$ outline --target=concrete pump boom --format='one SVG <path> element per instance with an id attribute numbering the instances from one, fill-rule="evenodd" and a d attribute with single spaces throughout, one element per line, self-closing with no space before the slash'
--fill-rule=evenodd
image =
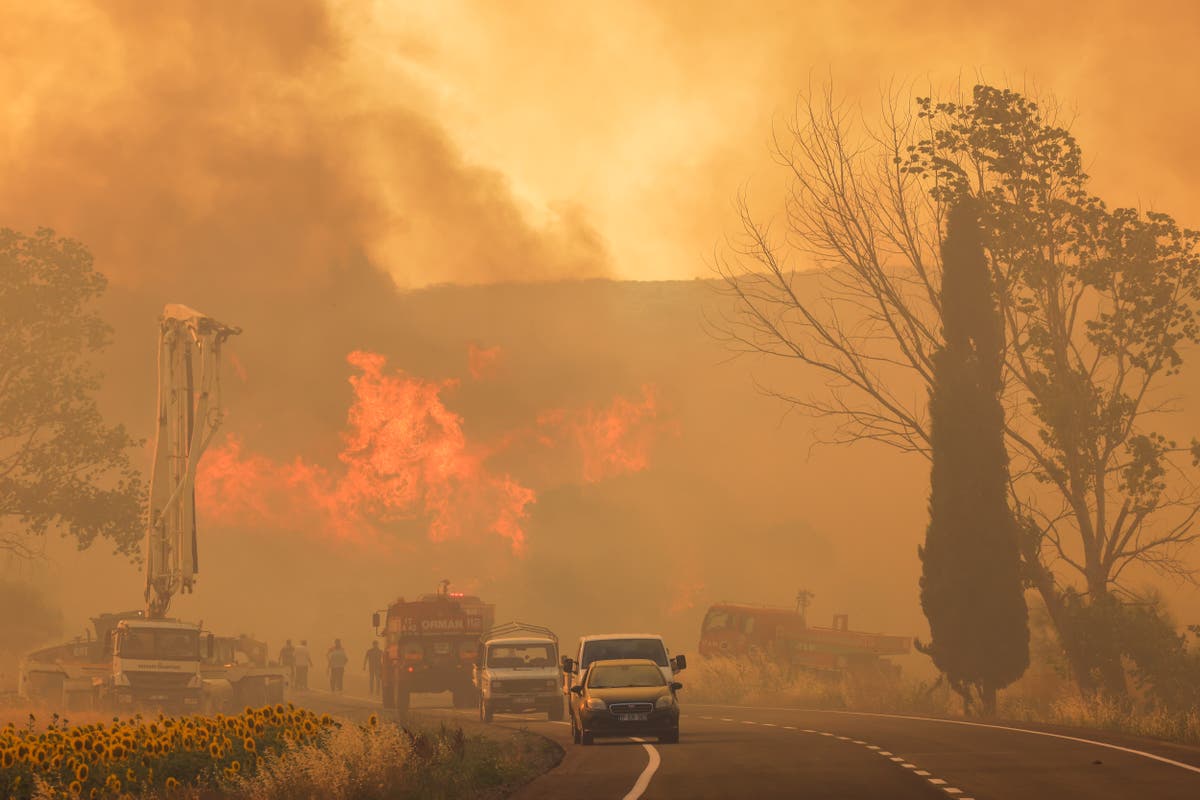
<path id="1" fill-rule="evenodd" d="M 158 420 L 151 477 L 146 549 L 146 589 L 147 617 L 163 618 L 175 593 L 191 592 L 198 569 L 194 485 L 196 466 L 222 421 L 220 390 L 220 348 L 225 339 L 241 332 L 185 306 L 169 303 L 161 316 L 158 349 Z"/>

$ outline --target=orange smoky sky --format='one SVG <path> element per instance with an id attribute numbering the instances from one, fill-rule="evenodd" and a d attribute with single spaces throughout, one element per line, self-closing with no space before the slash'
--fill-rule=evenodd
<path id="1" fill-rule="evenodd" d="M 1112 202 L 1167 210 L 1186 222 L 1200 216 L 1189 187 L 1200 157 L 1192 146 L 1192 77 L 1200 72 L 1200 54 L 1190 40 L 1200 25 L 1200 7 L 1188 2 L 869 2 L 455 2 L 451 0 L 278 0 L 252 3 L 200 0 L 154 3 L 119 0 L 30 3 L 5 0 L 0 85 L 6 99 L 0 146 L 0 210 L 9 226 L 49 225 L 88 242 L 114 279 L 135 282 L 152 270 L 223 271 L 234 253 L 269 280 L 299 280 L 321 265 L 364 257 L 386 269 L 401 286 L 592 276 L 679 278 L 707 274 L 704 260 L 731 225 L 730 198 L 745 184 L 768 205 L 778 178 L 766 145 L 772 127 L 810 81 L 828 79 L 868 109 L 888 83 L 991 80 L 1051 93 L 1068 105 L 1101 194 Z"/>

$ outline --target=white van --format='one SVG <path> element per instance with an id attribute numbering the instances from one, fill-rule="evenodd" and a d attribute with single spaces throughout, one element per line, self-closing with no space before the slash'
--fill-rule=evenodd
<path id="1" fill-rule="evenodd" d="M 674 682 L 674 675 L 686 668 L 686 657 L 682 654 L 671 658 L 662 636 L 653 634 L 604 634 L 581 637 L 575 659 L 563 655 L 562 666 L 564 677 L 564 693 L 569 693 L 572 687 L 583 682 L 588 668 L 594 661 L 621 659 L 646 659 L 654 661 L 660 668 L 668 684 Z"/>

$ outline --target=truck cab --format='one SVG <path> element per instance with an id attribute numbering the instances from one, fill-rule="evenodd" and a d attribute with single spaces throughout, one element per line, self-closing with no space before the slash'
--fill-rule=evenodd
<path id="1" fill-rule="evenodd" d="M 126 619 L 118 622 L 111 634 L 112 671 L 110 675 L 97 679 L 95 685 L 101 699 L 107 699 L 109 708 L 155 707 L 176 711 L 200 710 L 203 697 L 203 682 L 200 671 L 201 651 L 201 632 L 199 626 L 174 620 L 160 619 Z"/>
<path id="2" fill-rule="evenodd" d="M 508 623 L 488 631 L 483 637 L 478 661 L 474 671 L 473 680 L 479 695 L 479 710 L 481 722 L 491 722 L 496 711 L 517 713 L 530 711 L 545 712 L 550 720 L 563 720 L 564 714 L 557 636 L 547 628 L 521 623 Z"/>
<path id="3" fill-rule="evenodd" d="M 580 637 L 577 653 L 574 659 L 564 656 L 562 660 L 563 674 L 563 693 L 569 693 L 574 686 L 581 685 L 585 679 L 588 667 L 595 661 L 608 660 L 645 659 L 653 661 L 662 672 L 667 685 L 673 683 L 677 673 L 686 669 L 686 657 L 682 654 L 671 657 L 662 636 L 654 634 L 603 634 Z"/>

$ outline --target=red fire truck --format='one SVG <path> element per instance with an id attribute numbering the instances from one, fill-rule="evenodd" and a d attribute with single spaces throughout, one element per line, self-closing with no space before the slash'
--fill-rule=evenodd
<path id="1" fill-rule="evenodd" d="M 807 626 L 804 612 L 794 609 L 753 605 L 721 603 L 709 608 L 702 626 L 699 652 L 705 656 L 742 657 L 756 655 L 781 662 L 795 668 L 834 674 L 887 672 L 894 668 L 883 657 L 910 653 L 911 645 L 909 637 L 850 631 L 847 615 L 835 615 L 832 627 Z"/>
<path id="2" fill-rule="evenodd" d="M 372 617 L 377 634 L 386 638 L 382 686 L 383 706 L 402 713 L 407 712 L 411 693 L 436 693 L 451 691 L 455 708 L 471 708 L 479 703 L 471 675 L 479 652 L 481 634 L 493 626 L 495 615 L 494 605 L 484 602 L 478 597 L 449 591 L 449 581 L 443 581 L 438 591 L 410 601 L 401 598 L 387 606 L 385 620 L 378 611 Z"/>

